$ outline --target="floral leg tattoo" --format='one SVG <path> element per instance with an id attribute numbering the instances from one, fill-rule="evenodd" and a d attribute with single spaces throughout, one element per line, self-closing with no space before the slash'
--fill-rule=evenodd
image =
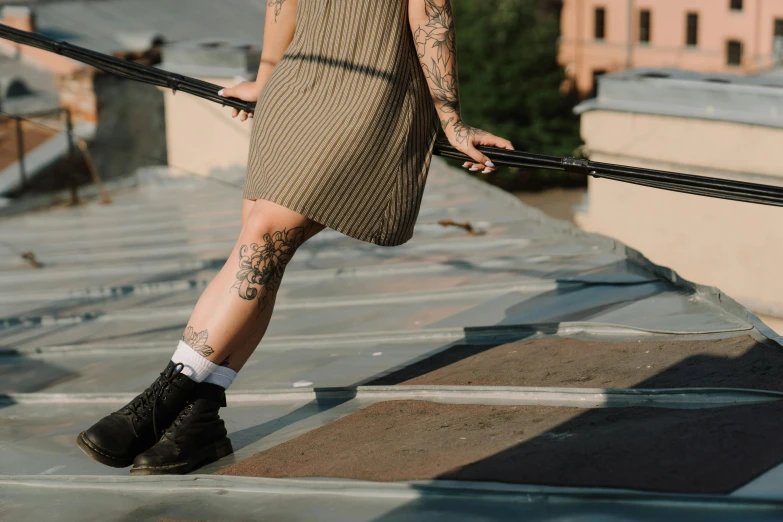
<path id="1" fill-rule="evenodd" d="M 285 229 L 264 235 L 264 242 L 260 244 L 241 245 L 239 252 L 239 265 L 240 269 L 236 276 L 237 280 L 232 287 L 242 299 L 249 300 L 257 299 L 260 313 L 267 307 L 269 293 L 276 291 L 279 286 L 286 266 L 290 261 L 296 249 L 304 243 L 308 236 L 309 227 L 297 227 L 290 229 Z"/>
<path id="2" fill-rule="evenodd" d="M 206 329 L 200 332 L 196 332 L 192 326 L 188 326 L 183 335 L 182 340 L 195 351 L 204 357 L 207 357 L 214 353 L 214 349 L 207 344 L 208 336 L 208 330 Z"/>
<path id="3" fill-rule="evenodd" d="M 286 0 L 268 0 L 267 5 L 269 7 L 274 7 L 275 23 L 277 20 L 277 16 L 280 14 L 282 7 Z"/>

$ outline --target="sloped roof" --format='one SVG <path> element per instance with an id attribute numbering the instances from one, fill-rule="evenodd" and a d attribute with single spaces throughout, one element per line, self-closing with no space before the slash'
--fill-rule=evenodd
<path id="1" fill-rule="evenodd" d="M 174 42 L 191 39 L 196 35 L 207 35 L 211 37 L 239 39 L 258 44 L 262 44 L 266 2 L 254 0 L 108 0 L 74 1 L 65 0 L 40 4 L 34 7 L 37 18 L 38 31 L 43 35 L 101 52 L 108 53 L 124 50 L 145 50 L 155 37 L 162 37 L 167 41 Z"/>
<path id="2" fill-rule="evenodd" d="M 783 510 L 777 422 L 780 390 L 753 377 L 769 374 L 781 350 L 774 333 L 721 292 L 689 283 L 609 238 L 585 233 L 523 205 L 511 196 L 451 168 L 435 158 L 414 238 L 399 248 L 376 247 L 326 231 L 304 245 L 289 267 L 268 334 L 229 392 L 229 407 L 222 411 L 237 453 L 189 476 L 130 478 L 127 469 L 106 468 L 88 459 L 74 446 L 75 435 L 150 383 L 165 364 L 202 289 L 224 261 L 238 231 L 240 190 L 215 180 L 148 176 L 138 188 L 115 193 L 112 206 L 91 204 L 6 218 L 0 224 L 0 327 L 3 331 L 0 379 L 0 496 L 8 520 L 92 520 L 228 519 L 367 520 L 583 520 L 772 520 Z M 368 481 L 350 471 L 325 471 L 313 479 L 302 469 L 273 478 L 211 474 L 220 470 L 254 474 L 270 452 L 312 451 L 327 435 L 332 442 L 361 444 L 357 452 L 379 444 L 361 464 L 370 475 L 404 471 L 388 463 L 413 462 L 436 468 L 435 453 L 459 460 L 470 451 L 484 451 L 512 433 L 502 426 L 510 422 L 535 446 L 540 468 L 526 466 L 517 451 L 428 478 L 413 468 L 409 479 L 391 482 Z M 667 414 L 683 424 L 704 417 L 707 426 L 718 426 L 720 448 L 689 446 L 665 459 L 658 454 L 665 438 L 648 419 Z M 755 461 L 748 472 L 724 465 L 718 472 L 737 486 L 721 493 L 671 493 L 670 482 L 699 485 L 710 491 L 705 473 L 677 462 L 705 462 L 752 449 Z M 350 429 L 381 409 L 373 427 L 385 417 L 402 424 L 461 414 L 463 423 L 405 429 L 392 440 L 360 439 L 363 432 Z M 648 468 L 630 469 L 632 489 L 613 471 L 618 448 L 629 448 L 681 475 L 676 482 L 661 475 L 653 483 Z M 634 436 L 615 425 L 629 408 L 645 418 Z M 553 479 L 567 450 L 577 468 L 563 475 L 581 485 L 563 485 Z M 493 346 L 501 346 L 505 360 L 492 372 L 486 364 Z M 522 386 L 506 380 L 526 376 L 521 353 L 538 368 Z M 571 358 L 556 355 L 560 340 L 579 345 Z M 603 353 L 588 371 L 578 349 Z M 583 424 L 568 421 L 548 429 L 555 416 L 576 413 Z M 478 234 L 437 223 L 444 219 L 471 224 Z M 29 249 L 44 267 L 33 268 L 18 255 Z M 576 376 L 552 386 L 550 376 L 566 369 Z M 421 434 L 440 444 L 439 453 L 418 443 Z M 605 466 L 599 481 L 577 471 Z M 508 458 L 516 464 L 500 475 L 492 471 Z M 621 358 L 625 377 L 639 385 L 618 384 Z M 473 375 L 492 382 L 448 381 Z M 322 455 L 340 455 L 336 448 L 325 445 Z"/>

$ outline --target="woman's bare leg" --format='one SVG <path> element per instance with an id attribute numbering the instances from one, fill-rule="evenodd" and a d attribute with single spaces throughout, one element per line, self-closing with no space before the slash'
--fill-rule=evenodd
<path id="1" fill-rule="evenodd" d="M 256 200 L 242 199 L 241 220 L 241 226 L 244 227 L 248 217 L 254 205 Z"/>
<path id="2" fill-rule="evenodd" d="M 286 266 L 302 243 L 322 230 L 324 226 L 280 205 L 264 200 L 250 201 L 244 199 L 242 213 L 242 227 L 239 238 L 227 262 L 202 294 L 187 325 L 183 338 L 192 348 L 212 362 L 226 366 L 236 371 L 242 367 L 260 342 L 269 324 L 279 285 Z"/>
<path id="3" fill-rule="evenodd" d="M 285 269 L 298 247 L 325 227 L 304 216 L 271 202 L 261 200 L 243 203 L 243 225 L 237 242 L 227 262 L 202 294 L 188 323 L 183 339 L 187 345 L 179 347 L 164 371 L 152 385 L 121 409 L 105 417 L 77 436 L 77 444 L 88 455 L 99 462 L 116 467 L 134 466 L 130 473 L 143 474 L 184 473 L 233 452 L 224 423 L 218 416 L 218 411 L 225 402 L 225 390 L 260 342 L 270 321 L 277 291 Z M 230 355 L 229 369 L 214 366 L 225 362 Z M 171 435 L 162 438 L 161 430 Z M 184 374 L 186 362 L 190 371 Z"/>

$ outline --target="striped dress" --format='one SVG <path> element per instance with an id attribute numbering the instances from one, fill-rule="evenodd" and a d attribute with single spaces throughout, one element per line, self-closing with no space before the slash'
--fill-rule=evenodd
<path id="1" fill-rule="evenodd" d="M 252 130 L 244 197 L 251 200 L 262 199 L 277 203 L 351 237 L 379 245 L 392 246 L 409 241 L 418 214 L 438 126 L 438 118 L 418 58 L 409 26 L 406 0 L 299 0 L 294 38 L 265 85 L 258 100 Z"/>

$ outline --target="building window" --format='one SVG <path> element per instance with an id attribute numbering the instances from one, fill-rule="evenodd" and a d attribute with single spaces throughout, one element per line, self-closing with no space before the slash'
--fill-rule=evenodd
<path id="1" fill-rule="evenodd" d="M 650 43 L 650 29 L 651 15 L 649 10 L 640 10 L 639 27 L 639 41 L 643 43 Z"/>
<path id="2" fill-rule="evenodd" d="M 741 65 L 742 61 L 742 44 L 740 41 L 732 40 L 727 42 L 727 64 L 735 66 Z"/>
<path id="3" fill-rule="evenodd" d="M 775 19 L 774 24 L 773 51 L 773 56 L 775 64 L 779 66 L 783 63 L 783 19 Z"/>
<path id="4" fill-rule="evenodd" d="M 743 0 L 730 0 L 730 9 L 733 11 L 742 11 L 743 9 Z"/>
<path id="5" fill-rule="evenodd" d="M 691 46 L 698 46 L 698 23 L 699 19 L 697 13 L 688 13 L 686 21 L 686 45 Z"/>
<path id="6" fill-rule="evenodd" d="M 595 30 L 594 34 L 596 40 L 603 40 L 605 37 L 605 8 L 595 8 Z"/>
<path id="7" fill-rule="evenodd" d="M 593 70 L 592 77 L 592 88 L 591 97 L 597 97 L 599 79 L 602 75 L 606 74 L 607 71 L 603 69 L 597 69 Z"/>

